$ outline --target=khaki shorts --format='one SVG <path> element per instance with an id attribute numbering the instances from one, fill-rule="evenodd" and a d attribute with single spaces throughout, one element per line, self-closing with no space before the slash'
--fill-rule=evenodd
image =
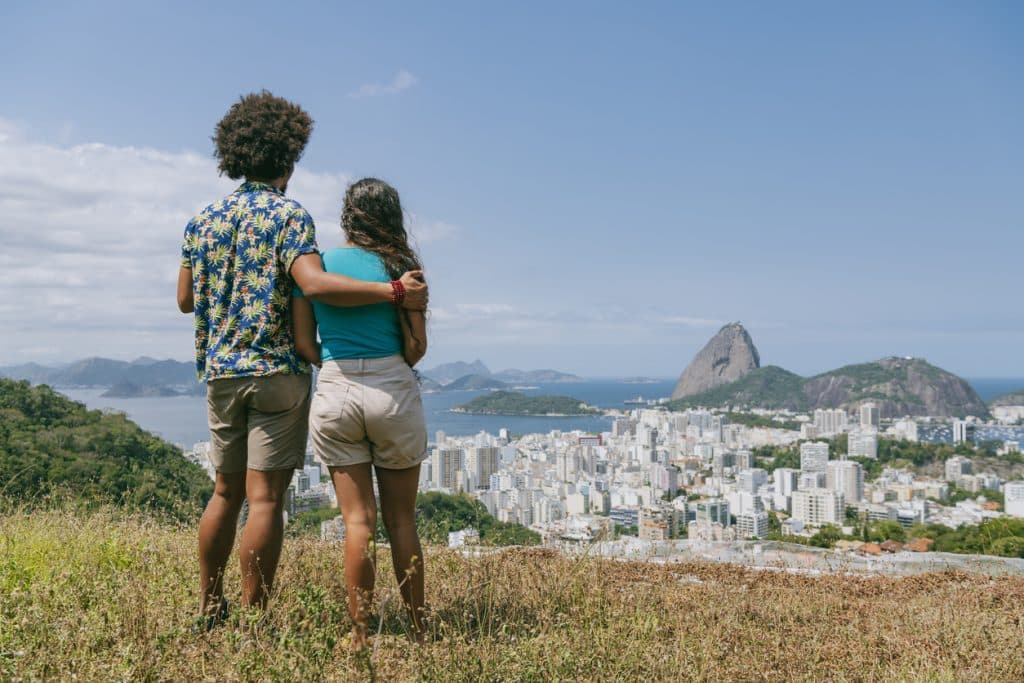
<path id="1" fill-rule="evenodd" d="M 304 461 L 308 433 L 311 375 L 276 374 L 267 376 L 216 379 L 209 382 L 207 390 L 209 427 L 211 435 L 210 462 L 218 472 L 235 473 L 250 469 L 268 471 L 300 467 Z"/>
<path id="2" fill-rule="evenodd" d="M 387 469 L 406 469 L 421 463 L 427 456 L 427 433 L 421 396 L 415 375 L 400 355 L 384 358 L 325 361 L 319 374 L 310 412 L 311 435 L 314 452 L 327 466 L 334 467 L 368 463 Z"/>

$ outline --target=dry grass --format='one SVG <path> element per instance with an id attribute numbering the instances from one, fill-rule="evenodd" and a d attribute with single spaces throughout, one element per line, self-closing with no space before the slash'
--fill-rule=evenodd
<path id="1" fill-rule="evenodd" d="M 200 637 L 188 633 L 197 583 L 193 530 L 108 512 L 75 516 L 66 512 L 13 513 L 0 520 L 0 680 L 442 680 L 446 681 L 653 680 L 1024 680 L 1024 580 L 950 573 L 901 578 L 811 577 L 706 564 L 667 566 L 566 558 L 541 550 L 514 550 L 472 560 L 439 548 L 427 553 L 427 592 L 433 609 L 431 642 L 420 648 L 408 644 L 385 552 L 380 553 L 381 631 L 370 654 L 350 654 L 340 636 L 347 631 L 339 548 L 313 541 L 288 541 L 270 619 L 274 634 L 232 625 Z M 229 580 L 237 591 L 237 572 Z"/>

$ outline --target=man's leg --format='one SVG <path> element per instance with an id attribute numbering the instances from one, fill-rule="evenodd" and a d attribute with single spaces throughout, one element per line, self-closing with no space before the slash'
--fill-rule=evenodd
<path id="1" fill-rule="evenodd" d="M 269 593 L 272 587 L 282 547 L 284 527 L 283 509 L 287 490 L 292 478 L 293 468 L 279 470 L 263 471 L 249 469 L 245 476 L 245 487 L 249 505 L 249 513 L 240 544 L 240 556 L 242 576 L 242 606 L 253 606 L 265 609 Z"/>
<path id="2" fill-rule="evenodd" d="M 412 635 L 419 642 L 423 637 L 424 579 L 423 556 L 415 521 L 415 509 L 420 467 L 416 466 L 399 470 L 376 468 L 381 501 L 381 511 L 390 542 L 394 571 L 401 590 L 402 597 L 412 622 Z"/>
<path id="3" fill-rule="evenodd" d="M 227 473 L 217 472 L 215 490 L 201 518 L 199 528 L 200 596 L 200 613 L 212 617 L 219 609 L 223 596 L 223 574 L 234 543 L 238 517 L 245 495 L 245 472 Z"/>
<path id="4" fill-rule="evenodd" d="M 373 596 L 375 572 L 372 544 L 376 527 L 376 502 L 374 498 L 371 464 L 364 463 L 342 467 L 334 467 L 330 469 L 345 527 L 345 540 L 344 563 L 350 615 L 354 623 L 353 634 L 353 646 L 358 647 L 365 645 L 367 634 L 367 620 Z"/>
<path id="5" fill-rule="evenodd" d="M 295 468 L 302 465 L 308 431 L 310 379 L 308 375 L 272 375 L 252 379 L 252 389 L 247 418 L 248 429 L 246 491 L 249 504 L 249 513 L 240 546 L 243 588 L 242 605 L 265 609 L 274 580 L 283 542 L 284 522 L 283 514 L 287 491 Z"/>

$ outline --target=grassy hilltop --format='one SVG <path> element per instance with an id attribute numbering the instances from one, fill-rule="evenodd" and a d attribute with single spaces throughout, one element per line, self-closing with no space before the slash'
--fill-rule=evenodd
<path id="1" fill-rule="evenodd" d="M 73 516 L 65 512 L 9 513 L 0 519 L 0 679 L 5 680 L 395 680 L 459 681 L 642 680 L 1022 680 L 1024 667 L 1019 648 L 1023 637 L 1024 580 L 949 573 L 902 578 L 815 577 L 708 564 L 662 565 L 565 558 L 542 550 L 514 549 L 470 559 L 440 548 L 427 550 L 427 599 L 433 611 L 430 642 L 420 649 L 408 644 L 386 553 L 379 552 L 379 629 L 370 653 L 352 655 L 339 637 L 347 631 L 340 547 L 305 538 L 287 540 L 270 620 L 277 633 L 231 625 L 206 636 L 192 636 L 187 629 L 195 601 L 195 529 L 110 510 Z M 237 592 L 237 570 L 232 563 L 229 585 Z"/>

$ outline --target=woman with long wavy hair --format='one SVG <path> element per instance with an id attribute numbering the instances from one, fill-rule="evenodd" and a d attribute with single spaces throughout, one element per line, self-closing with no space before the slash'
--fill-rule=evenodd
<path id="1" fill-rule="evenodd" d="M 427 432 L 417 377 L 411 368 L 427 353 L 425 311 L 401 311 L 396 305 L 380 304 L 342 308 L 305 300 L 301 296 L 294 299 L 293 318 L 297 350 L 303 357 L 322 365 L 310 410 L 311 434 L 314 452 L 329 468 L 345 526 L 345 572 L 354 647 L 366 646 L 367 621 L 374 590 L 374 537 L 378 518 L 372 478 L 375 470 L 383 522 L 389 538 L 394 569 L 411 622 L 411 635 L 419 642 L 423 637 L 423 595 L 424 571 L 421 547 L 415 524 L 415 507 L 421 461 L 427 456 Z M 345 194 L 342 222 L 346 245 L 323 253 L 324 270 L 360 279 L 393 283 L 395 303 L 400 303 L 404 292 L 398 278 L 403 272 L 420 270 L 420 259 L 408 243 L 398 191 L 380 179 L 366 178 L 351 185 Z"/>

